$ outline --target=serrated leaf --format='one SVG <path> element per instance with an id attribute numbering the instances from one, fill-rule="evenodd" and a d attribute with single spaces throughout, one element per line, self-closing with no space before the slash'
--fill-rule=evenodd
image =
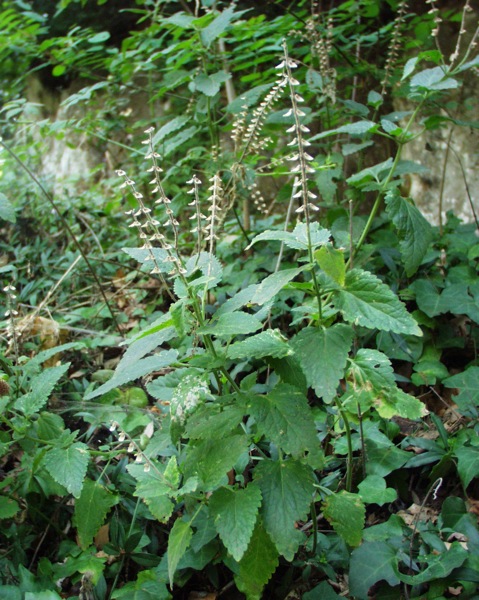
<path id="1" fill-rule="evenodd" d="M 238 17 L 246 11 L 241 11 L 235 12 L 235 5 L 232 5 L 222 11 L 211 23 L 201 30 L 200 34 L 203 42 L 207 48 L 209 47 L 213 41 L 226 31 L 235 16 Z"/>
<path id="2" fill-rule="evenodd" d="M 279 241 L 284 242 L 289 248 L 300 250 L 307 251 L 309 246 L 307 226 L 305 223 L 298 223 L 292 232 L 281 230 L 268 230 L 254 237 L 248 247 L 249 248 L 258 241 Z M 321 227 L 318 223 L 314 222 L 310 224 L 309 229 L 312 249 L 316 248 L 325 244 L 329 243 L 331 235 L 330 231 Z"/>
<path id="3" fill-rule="evenodd" d="M 226 548 L 236 561 L 241 560 L 248 546 L 253 532 L 261 502 L 261 494 L 259 488 L 251 484 L 245 488 L 236 490 L 229 488 L 222 488 L 218 490 L 211 496 L 209 504 L 211 513 L 215 520 L 215 527 Z"/>
<path id="4" fill-rule="evenodd" d="M 118 501 L 118 497 L 111 493 L 102 485 L 87 478 L 84 482 L 80 496 L 75 503 L 73 523 L 77 530 L 80 547 L 85 550 L 90 545 L 99 529 L 103 524 L 106 516 L 111 507 L 115 505 Z"/>
<path id="5" fill-rule="evenodd" d="M 304 266 L 300 268 L 286 269 L 270 275 L 261 282 L 256 289 L 251 299 L 251 303 L 254 304 L 263 305 L 274 297 L 280 291 L 293 279 L 304 270 Z"/>
<path id="6" fill-rule="evenodd" d="M 246 358 L 257 359 L 268 356 L 276 358 L 282 358 L 293 354 L 292 348 L 287 344 L 285 340 L 281 335 L 278 330 L 274 330 L 268 329 L 268 330 L 252 336 L 243 341 L 237 342 L 229 346 L 227 352 L 228 359 L 242 359 Z"/>
<path id="7" fill-rule="evenodd" d="M 169 520 L 173 512 L 174 504 L 168 495 L 175 491 L 164 479 L 159 477 L 157 473 L 149 472 L 145 474 L 143 465 L 129 465 L 128 470 L 134 477 L 138 479 L 138 483 L 134 493 L 135 496 L 141 498 L 145 503 L 154 517 L 160 522 L 165 523 Z M 133 469 L 138 466 L 138 472 Z"/>
<path id="8" fill-rule="evenodd" d="M 236 434 L 228 437 L 228 442 L 226 445 L 224 439 L 212 439 L 200 440 L 195 446 L 190 443 L 187 453 L 186 458 L 182 466 L 184 474 L 186 478 L 197 475 L 201 481 L 203 490 L 208 491 L 213 490 L 224 481 L 227 473 L 236 463 L 242 454 L 248 451 L 248 441 L 245 435 Z"/>
<path id="9" fill-rule="evenodd" d="M 462 547 L 460 542 L 454 541 L 447 551 L 442 552 L 438 555 L 434 554 L 429 555 L 426 569 L 416 575 L 407 575 L 400 572 L 397 563 L 393 565 L 394 570 L 396 575 L 399 580 L 410 585 L 420 585 L 425 583 L 439 580 L 448 576 L 455 569 L 463 565 L 469 555 L 468 550 Z"/>
<path id="10" fill-rule="evenodd" d="M 455 450 L 454 454 L 458 461 L 457 468 L 460 477 L 464 487 L 464 490 L 470 484 L 473 479 L 479 477 L 479 448 L 472 446 L 460 446 Z"/>
<path id="11" fill-rule="evenodd" d="M 416 272 L 430 246 L 433 236 L 433 231 L 431 225 L 424 217 L 411 200 L 402 198 L 396 188 L 385 195 L 386 211 L 397 229 L 400 240 L 400 249 L 405 268 L 406 274 L 409 278 Z"/>
<path id="12" fill-rule="evenodd" d="M 382 506 L 384 504 L 394 502 L 397 498 L 397 493 L 395 489 L 391 488 L 387 488 L 385 479 L 376 475 L 368 475 L 358 486 L 358 494 L 364 502 L 369 504 L 372 503 Z"/>
<path id="13" fill-rule="evenodd" d="M 453 396 L 453 400 L 457 405 L 462 414 L 473 416 L 478 416 L 479 398 L 479 367 L 475 366 L 470 366 L 463 372 L 443 380 L 443 384 L 448 388 L 458 388 L 458 394 Z"/>
<path id="14" fill-rule="evenodd" d="M 188 548 L 193 532 L 189 524 L 177 518 L 168 536 L 168 549 L 167 553 L 168 561 L 168 573 L 170 584 L 170 588 L 173 588 L 173 580 L 176 569 L 180 560 Z"/>
<path id="15" fill-rule="evenodd" d="M 389 358 L 383 353 L 377 350 L 360 348 L 355 357 L 350 359 L 350 364 L 348 368 L 348 379 L 350 379 L 355 390 L 372 388 L 379 390 L 386 388 L 396 387 L 394 372 Z"/>
<path id="16" fill-rule="evenodd" d="M 89 460 L 88 446 L 80 442 L 76 442 L 67 448 L 53 448 L 46 453 L 44 459 L 45 465 L 48 471 L 55 481 L 67 489 L 75 498 L 79 498 L 82 488 Z"/>
<path id="17" fill-rule="evenodd" d="M 344 490 L 340 492 L 328 495 L 324 501 L 322 506 L 322 510 L 325 517 L 335 530 L 348 545 L 353 546 L 357 546 L 361 543 L 362 533 L 365 521 L 365 507 L 359 495 L 350 493 Z"/>
<path id="18" fill-rule="evenodd" d="M 295 523 L 306 518 L 314 492 L 314 483 L 312 470 L 302 463 L 294 459 L 278 461 L 264 460 L 255 468 L 254 479 L 259 485 L 263 498 L 261 512 L 266 530 L 279 552 L 289 561 L 293 560 L 295 554 L 304 537 L 295 527 Z"/>
<path id="19" fill-rule="evenodd" d="M 56 367 L 47 368 L 39 374 L 31 378 L 29 385 L 31 391 L 24 395 L 19 397 L 14 404 L 15 408 L 28 416 L 32 415 L 46 404 L 55 386 L 60 379 L 68 370 L 70 363 L 66 363 Z"/>
<path id="20" fill-rule="evenodd" d="M 149 250 L 141 248 L 129 248 L 123 247 L 122 251 L 129 255 L 135 260 L 142 264 L 146 262 L 151 265 L 150 270 L 156 265 L 162 273 L 168 273 L 171 269 L 171 264 L 166 261 L 168 255 L 167 251 L 161 248 L 152 248 Z M 156 262 L 150 262 L 152 253 Z"/>
<path id="21" fill-rule="evenodd" d="M 443 67 L 438 66 L 424 70 L 418 73 L 411 78 L 410 85 L 413 91 L 421 90 L 434 91 L 449 89 L 455 89 L 460 85 L 458 81 L 448 75 Z"/>
<path id="22" fill-rule="evenodd" d="M 397 565 L 396 550 L 385 542 L 375 542 L 366 542 L 354 550 L 351 555 L 349 575 L 349 588 L 350 594 L 359 600 L 367 600 L 371 597 L 368 594 L 370 588 L 379 581 L 385 580 L 392 587 L 399 585 L 400 582 L 395 572 L 395 568 Z"/>
<path id="23" fill-rule="evenodd" d="M 250 403 L 250 411 L 256 422 L 259 432 L 267 439 L 272 441 L 285 452 L 296 458 L 298 458 L 306 452 L 317 452 L 319 443 L 312 413 L 305 396 L 297 389 L 287 384 L 280 384 L 268 394 L 263 396 L 254 396 Z"/>
<path id="24" fill-rule="evenodd" d="M 258 522 L 255 528 L 247 550 L 239 564 L 239 571 L 234 577 L 237 588 L 246 595 L 247 600 L 261 600 L 264 587 L 276 569 L 279 563 L 277 551 L 261 522 Z"/>
<path id="25" fill-rule="evenodd" d="M 262 323 L 254 315 L 240 311 L 230 313 L 222 314 L 217 320 L 204 326 L 199 328 L 198 332 L 202 334 L 213 335 L 219 337 L 232 337 L 236 335 L 245 335 L 251 333 L 253 333 L 262 327 Z"/>
<path id="26" fill-rule="evenodd" d="M 323 398 L 325 402 L 329 403 L 334 399 L 340 379 L 344 376 L 344 370 L 353 339 L 353 332 L 350 326 L 339 323 L 326 329 L 318 328 L 305 328 L 292 340 L 291 344 L 305 376 L 309 386 L 313 388 L 318 396 Z"/>
<path id="27" fill-rule="evenodd" d="M 334 297 L 333 301 L 335 305 L 341 312 L 347 321 L 372 329 L 378 329 L 398 333 L 422 336 L 421 330 L 414 319 L 407 311 L 404 305 L 391 290 L 391 289 L 372 273 L 358 269 L 353 269 L 346 274 L 345 288 L 333 291 Z"/>
<path id="28" fill-rule="evenodd" d="M 116 370 L 121 371 L 133 365 L 146 355 L 156 349 L 162 344 L 176 336 L 176 330 L 172 323 L 171 319 L 167 320 L 171 325 L 162 328 L 158 331 L 154 332 L 146 336 L 142 336 L 138 339 L 133 341 L 128 347 L 117 366 Z"/>
<path id="29" fill-rule="evenodd" d="M 288 356 L 281 359 L 270 358 L 267 360 L 268 364 L 272 367 L 283 383 L 292 385 L 298 389 L 304 394 L 307 394 L 308 385 L 304 374 L 296 357 L 294 356 Z"/>
<path id="30" fill-rule="evenodd" d="M 320 268 L 335 281 L 341 286 L 343 286 L 345 282 L 346 270 L 346 264 L 344 258 L 344 252 L 329 245 L 326 245 L 315 252 L 314 256 Z"/>
<path id="31" fill-rule="evenodd" d="M 0 496 L 0 520 L 5 519 L 9 519 L 13 517 L 20 509 L 19 505 L 14 499 L 3 496 Z"/>
<path id="32" fill-rule="evenodd" d="M 112 378 L 95 390 L 85 395 L 85 400 L 90 400 L 124 384 L 133 381 L 153 372 L 158 371 L 170 365 L 176 360 L 178 353 L 176 350 L 167 350 L 156 355 L 141 359 L 128 365 L 122 370 L 116 370 Z"/>
<path id="33" fill-rule="evenodd" d="M 223 438 L 235 430 L 244 417 L 246 410 L 244 406 L 237 403 L 223 407 L 217 404 L 210 404 L 199 407 L 188 419 L 186 426 L 186 435 L 194 439 L 207 439 L 208 437 Z"/>
<path id="34" fill-rule="evenodd" d="M 12 223 L 16 223 L 16 215 L 14 207 L 7 197 L 2 193 L 0 193 L 0 220 L 8 221 Z"/>

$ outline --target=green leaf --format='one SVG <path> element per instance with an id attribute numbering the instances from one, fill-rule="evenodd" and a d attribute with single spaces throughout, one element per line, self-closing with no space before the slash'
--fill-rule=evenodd
<path id="1" fill-rule="evenodd" d="M 377 125 L 374 121 L 364 120 L 353 123 L 347 124 L 331 130 L 324 131 L 310 138 L 310 141 L 312 141 L 326 137 L 332 135 L 343 133 L 353 136 L 361 137 L 367 133 L 371 132 L 377 129 Z"/>
<path id="2" fill-rule="evenodd" d="M 0 519 L 9 519 L 13 517 L 20 509 L 18 503 L 13 499 L 4 496 L 0 496 Z"/>
<path id="3" fill-rule="evenodd" d="M 221 315 L 217 320 L 197 329 L 200 334 L 214 335 L 218 337 L 232 337 L 236 335 L 245 335 L 251 333 L 253 333 L 262 327 L 262 323 L 254 315 L 240 311 L 229 313 Z"/>
<path id="4" fill-rule="evenodd" d="M 426 406 L 418 399 L 408 394 L 397 388 L 384 391 L 376 395 L 373 403 L 380 416 L 386 419 L 390 419 L 394 416 L 399 416 L 406 419 L 413 420 L 417 420 L 426 415 L 427 411 Z"/>
<path id="5" fill-rule="evenodd" d="M 227 350 L 227 357 L 230 359 L 242 359 L 246 358 L 255 359 L 263 358 L 267 356 L 278 358 L 283 358 L 293 354 L 293 350 L 286 342 L 278 330 L 274 330 L 268 329 L 268 330 L 252 336 L 243 341 L 237 342 L 229 346 Z"/>
<path id="6" fill-rule="evenodd" d="M 398 448 L 383 434 L 379 431 L 377 426 L 371 422 L 363 422 L 363 433 L 365 442 L 367 459 L 366 470 L 368 475 L 377 475 L 383 477 L 403 466 L 411 457 L 410 453 Z"/>
<path id="7" fill-rule="evenodd" d="M 206 439 L 210 437 L 220 438 L 224 438 L 237 428 L 246 413 L 246 407 L 241 403 L 237 403 L 223 407 L 218 404 L 207 403 L 209 404 L 201 406 L 187 419 L 186 430 L 186 435 L 191 438 L 196 439 Z"/>
<path id="8" fill-rule="evenodd" d="M 459 82 L 448 75 L 444 67 L 438 66 L 421 71 L 412 77 L 410 82 L 411 90 L 415 92 L 420 90 L 427 91 L 436 91 L 448 89 L 455 89 L 460 85 Z"/>
<path id="9" fill-rule="evenodd" d="M 239 11 L 235 12 L 235 5 L 231 5 L 220 13 L 211 23 L 201 30 L 200 34 L 203 43 L 208 48 L 214 40 L 224 33 L 231 23 L 234 18 L 242 15 L 246 11 Z"/>
<path id="10" fill-rule="evenodd" d="M 382 506 L 384 504 L 394 502 L 397 498 L 397 492 L 392 488 L 386 488 L 386 481 L 382 477 L 375 475 L 369 475 L 358 485 L 359 495 L 364 502 L 369 504 L 372 503 Z"/>
<path id="11" fill-rule="evenodd" d="M 86 472 L 89 460 L 88 446 L 80 442 L 76 442 L 67 448 L 53 448 L 46 453 L 44 459 L 46 468 L 55 481 L 66 488 L 75 498 L 79 498 L 83 486 L 83 482 Z"/>
<path id="12" fill-rule="evenodd" d="M 107 41 L 110 37 L 110 33 L 107 31 L 102 31 L 88 38 L 88 42 L 91 44 L 96 44 L 101 43 Z"/>
<path id="13" fill-rule="evenodd" d="M 311 469 L 297 460 L 292 459 L 280 461 L 266 460 L 259 463 L 255 470 L 254 479 L 258 483 L 262 493 L 263 501 L 261 512 L 266 530 L 279 552 L 289 561 L 293 560 L 295 554 L 304 537 L 302 533 L 295 527 L 295 523 L 306 518 L 312 499 L 314 491 L 314 481 Z"/>
<path id="14" fill-rule="evenodd" d="M 368 93 L 367 104 L 376 108 L 378 108 L 384 101 L 383 96 L 377 92 L 373 90 L 372 90 Z"/>
<path id="15" fill-rule="evenodd" d="M 254 304 L 263 305 L 274 297 L 286 285 L 300 273 L 304 270 L 304 266 L 300 268 L 286 269 L 270 275 L 261 282 L 256 289 L 251 299 L 251 303 Z"/>
<path id="16" fill-rule="evenodd" d="M 211 513 L 214 517 L 216 529 L 226 548 L 236 561 L 241 560 L 249 544 L 255 525 L 261 500 L 261 494 L 259 488 L 251 484 L 244 489 L 235 490 L 231 488 L 222 488 L 218 490 L 211 496 L 209 504 Z"/>
<path id="17" fill-rule="evenodd" d="M 348 545 L 353 546 L 357 546 L 361 543 L 362 533 L 365 522 L 365 507 L 359 495 L 343 491 L 328 495 L 324 501 L 322 507 L 323 514 L 335 530 Z"/>
<path id="18" fill-rule="evenodd" d="M 47 403 L 49 397 L 55 386 L 60 379 L 68 370 L 70 363 L 66 363 L 56 367 L 47 368 L 30 380 L 29 386 L 31 391 L 24 395 L 19 397 L 14 404 L 15 408 L 19 410 L 29 417 L 35 413 Z"/>
<path id="19" fill-rule="evenodd" d="M 372 329 L 378 329 L 398 333 L 422 336 L 422 332 L 413 318 L 407 311 L 404 305 L 391 290 L 391 289 L 372 273 L 358 269 L 353 269 L 346 274 L 345 289 L 333 290 L 334 298 L 333 302 L 347 321 Z"/>
<path id="20" fill-rule="evenodd" d="M 198 475 L 202 483 L 202 487 L 204 491 L 209 491 L 213 490 L 225 481 L 227 472 L 232 469 L 243 453 L 247 452 L 248 448 L 248 441 L 245 435 L 236 434 L 228 437 L 228 441 L 226 445 L 224 439 L 212 439 L 200 440 L 195 446 L 190 443 L 187 453 L 186 458 L 182 466 L 184 474 L 186 478 Z"/>
<path id="21" fill-rule="evenodd" d="M 259 431 L 267 439 L 272 441 L 285 452 L 297 458 L 308 451 L 314 453 L 319 450 L 319 442 L 312 413 L 305 396 L 296 388 L 286 384 L 280 384 L 265 396 L 254 396 L 251 401 L 251 414 L 255 419 Z"/>
<path id="22" fill-rule="evenodd" d="M 400 249 L 405 267 L 406 274 L 409 278 L 416 272 L 428 250 L 433 237 L 433 231 L 431 225 L 424 217 L 411 200 L 402 198 L 397 188 L 386 194 L 385 199 L 387 207 L 386 211 L 392 220 L 398 231 L 400 242 Z"/>
<path id="23" fill-rule="evenodd" d="M 390 361 L 386 355 L 377 350 L 360 348 L 355 357 L 350 359 L 350 364 L 348 368 L 348 378 L 352 383 L 354 390 L 376 388 L 376 390 L 389 389 L 396 386 L 394 372 Z"/>
<path id="24" fill-rule="evenodd" d="M 329 583 L 324 581 L 318 585 L 308 592 L 302 595 L 302 600 L 342 600 L 343 597 L 337 594 Z"/>
<path id="25" fill-rule="evenodd" d="M 153 516 L 161 523 L 166 523 L 171 516 L 175 505 L 169 497 L 174 491 L 173 487 L 167 484 L 164 479 L 157 474 L 152 472 L 144 473 L 144 467 L 140 465 L 139 472 L 133 470 L 133 465 L 129 465 L 128 470 L 133 476 L 138 479 L 138 483 L 134 495 L 142 499 L 148 507 Z"/>
<path id="26" fill-rule="evenodd" d="M 246 595 L 247 600 L 261 600 L 264 587 L 278 566 L 278 552 L 260 521 L 255 528 L 249 545 L 247 550 L 239 564 L 239 571 L 234 577 L 237 588 Z"/>
<path id="27" fill-rule="evenodd" d="M 453 400 L 457 405 L 462 414 L 473 416 L 478 416 L 479 398 L 479 367 L 475 366 L 469 366 L 465 371 L 444 380 L 443 383 L 447 388 L 458 388 L 458 394 L 453 396 Z"/>
<path id="28" fill-rule="evenodd" d="M 130 364 L 121 371 L 117 369 L 111 379 L 93 391 L 85 395 L 85 400 L 90 400 L 124 384 L 133 381 L 153 372 L 164 368 L 175 362 L 179 352 L 175 350 L 169 350 L 137 361 Z"/>
<path id="29" fill-rule="evenodd" d="M 82 549 L 88 548 L 99 529 L 103 524 L 106 516 L 111 507 L 118 503 L 118 498 L 97 482 L 95 482 L 87 478 L 84 482 L 80 496 L 75 503 L 73 523 L 77 529 L 79 544 Z"/>
<path id="30" fill-rule="evenodd" d="M 2 193 L 0 193 L 0 219 L 2 219 L 14 223 L 16 222 L 16 216 L 15 209 L 13 205 L 6 196 Z"/>
<path id="31" fill-rule="evenodd" d="M 430 281 L 426 279 L 420 279 L 413 282 L 410 287 L 415 293 L 417 304 L 420 310 L 424 312 L 427 316 L 431 318 L 440 314 L 443 312 L 443 303 L 441 300 L 440 294 L 434 284 Z"/>
<path id="32" fill-rule="evenodd" d="M 366 542 L 352 552 L 350 561 L 349 580 L 349 590 L 351 595 L 359 600 L 367 600 L 371 597 L 368 594 L 370 588 L 379 581 L 385 580 L 391 586 L 397 586 L 400 582 L 396 574 L 395 569 L 397 565 L 396 550 L 387 543 L 373 541 L 375 542 Z"/>
<path id="33" fill-rule="evenodd" d="M 168 548 L 167 552 L 168 560 L 168 573 L 170 584 L 170 588 L 173 588 L 173 580 L 176 569 L 180 560 L 188 548 L 193 532 L 189 524 L 177 518 L 168 536 Z"/>
<path id="34" fill-rule="evenodd" d="M 335 249 L 332 245 L 326 245 L 315 252 L 315 258 L 320 268 L 335 281 L 341 286 L 344 286 L 346 274 L 346 266 L 344 258 L 344 251 Z"/>
<path id="35" fill-rule="evenodd" d="M 180 129 L 186 125 L 190 121 L 190 117 L 186 116 L 178 116 L 178 117 L 171 119 L 156 132 L 153 138 L 153 146 L 155 147 L 171 133 Z"/>
<path id="36" fill-rule="evenodd" d="M 455 569 L 463 565 L 469 555 L 468 550 L 462 547 L 460 542 L 452 542 L 450 549 L 439 554 L 432 554 L 428 556 L 427 565 L 426 569 L 417 575 L 407 575 L 400 572 L 397 564 L 393 565 L 395 573 L 399 580 L 410 585 L 419 585 L 447 577 Z"/>
<path id="37" fill-rule="evenodd" d="M 303 394 L 307 395 L 308 385 L 305 376 L 296 357 L 294 356 L 288 356 L 281 359 L 270 358 L 267 360 L 268 364 L 272 367 L 283 383 L 286 383 L 292 385 L 300 390 Z"/>
<path id="38" fill-rule="evenodd" d="M 419 59 L 420 58 L 416 56 L 408 60 L 405 64 L 403 70 L 403 74 L 401 80 L 403 80 L 407 78 L 415 69 L 417 63 Z"/>
<path id="39" fill-rule="evenodd" d="M 318 396 L 323 398 L 325 402 L 329 403 L 334 399 L 340 379 L 344 376 L 344 370 L 353 339 L 353 332 L 351 326 L 339 323 L 325 329 L 312 327 L 303 329 L 291 342 L 296 357 L 299 361 L 309 386 L 313 388 Z"/>
<path id="40" fill-rule="evenodd" d="M 309 246 L 308 232 L 307 225 L 301 222 L 297 224 L 292 232 L 281 230 L 267 230 L 253 238 L 247 249 L 259 241 L 279 241 L 283 242 L 290 248 L 300 250 L 307 251 Z M 330 231 L 321 227 L 317 222 L 312 222 L 309 227 L 310 237 L 312 249 L 319 247 L 330 242 L 331 235 Z"/>
<path id="41" fill-rule="evenodd" d="M 479 477 L 479 448 L 467 446 L 460 446 L 455 450 L 454 454 L 458 460 L 458 464 L 457 466 L 458 472 L 464 487 L 466 489 L 473 479 Z"/>

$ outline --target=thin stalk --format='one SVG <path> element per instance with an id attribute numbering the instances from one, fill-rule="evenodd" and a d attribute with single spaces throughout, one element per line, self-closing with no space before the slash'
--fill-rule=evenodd
<path id="1" fill-rule="evenodd" d="M 339 413 L 343 421 L 346 434 L 347 445 L 348 451 L 346 471 L 346 480 L 345 487 L 346 491 L 351 492 L 352 486 L 352 478 L 353 456 L 352 436 L 349 421 L 346 414 L 341 405 L 338 399 L 336 399 L 336 402 Z"/>

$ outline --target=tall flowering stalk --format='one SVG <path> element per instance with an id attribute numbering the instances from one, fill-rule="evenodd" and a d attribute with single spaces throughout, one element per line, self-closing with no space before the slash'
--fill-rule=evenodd
<path id="1" fill-rule="evenodd" d="M 381 95 L 384 95 L 399 56 L 399 52 L 401 45 L 401 35 L 405 19 L 405 15 L 407 10 L 408 0 L 401 0 L 398 6 L 396 16 L 393 23 L 392 34 L 388 50 L 385 68 L 385 73 L 381 84 L 382 86 Z"/>

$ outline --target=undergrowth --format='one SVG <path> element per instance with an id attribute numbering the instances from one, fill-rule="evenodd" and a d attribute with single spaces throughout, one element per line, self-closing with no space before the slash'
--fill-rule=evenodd
<path id="1" fill-rule="evenodd" d="M 393 3 L 396 16 L 379 31 L 372 30 L 375 3 L 364 2 L 358 20 L 351 20 L 351 1 L 325 12 L 300 6 L 301 24 L 294 12 L 270 22 L 235 5 L 168 14 L 160 1 L 143 9 L 151 24 L 127 38 L 120 53 L 104 45 L 109 36 L 77 29 L 70 36 L 89 50 L 76 54 L 63 38 L 44 40 L 56 77 L 71 69 L 110 69 L 119 79 L 88 85 L 65 101 L 71 104 L 89 102 L 96 92 L 131 76 L 131 62 L 176 53 L 158 82 L 144 62 L 153 100 L 172 90 L 186 94 L 160 127 L 146 126 L 139 144 L 118 166 L 116 200 L 91 223 L 83 205 L 73 227 L 58 200 L 27 167 L 28 155 L 8 140 L 1 143 L 24 171 L 63 226 L 66 261 L 45 255 L 44 275 L 36 274 L 27 286 L 15 237 L 8 250 L 11 261 L 2 267 L 5 304 L 0 387 L 0 507 L 2 598 L 191 598 L 200 591 L 213 597 L 280 598 L 416 598 L 477 597 L 479 533 L 474 512 L 479 471 L 478 410 L 479 239 L 477 221 L 465 226 L 451 213 L 439 228 L 431 225 L 405 191 L 405 180 L 424 171 L 420 163 L 402 159 L 404 145 L 427 131 L 452 124 L 469 126 L 441 110 L 454 90 L 477 69 L 476 30 L 464 41 L 469 2 L 456 17 L 461 25 L 455 52 L 447 59 L 438 44 L 407 59 L 401 56 L 407 23 L 423 24 L 435 41 L 442 16 L 434 1 L 427 16 L 409 15 L 406 2 Z M 79 307 L 50 315 L 47 308 L 82 260 L 84 265 L 73 288 Z M 369 64 L 364 57 L 380 33 L 390 39 L 384 63 Z M 0 218 L 14 224 L 22 208 L 6 193 L 0 197 Z M 91 127 L 92 116 L 70 122 L 71 130 Z M 25 130 L 59 127 L 47 121 L 25 124 Z M 6 107 L 14 117 L 25 103 L 17 99 Z M 409 105 L 406 111 L 393 110 L 396 95 Z M 95 226 L 115 222 L 113 235 Z M 225 40 L 237 49 L 226 52 Z"/>

